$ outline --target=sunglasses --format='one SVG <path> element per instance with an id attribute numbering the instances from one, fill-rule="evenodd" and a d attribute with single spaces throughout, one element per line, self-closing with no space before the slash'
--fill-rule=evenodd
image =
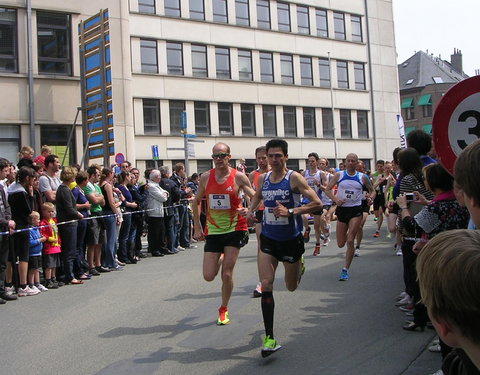
<path id="1" fill-rule="evenodd" d="M 220 158 L 221 159 L 225 159 L 223 158 L 227 157 L 231 155 L 228 153 L 215 153 L 217 154 L 212 154 L 212 159 Z"/>

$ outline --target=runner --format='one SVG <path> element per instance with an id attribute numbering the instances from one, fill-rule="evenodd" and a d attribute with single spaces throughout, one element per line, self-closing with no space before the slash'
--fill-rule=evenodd
<path id="1" fill-rule="evenodd" d="M 371 198 L 367 195 L 368 190 L 367 190 L 364 185 L 363 189 L 362 208 L 363 211 L 362 214 L 361 224 L 356 236 L 356 245 L 354 254 L 355 258 L 360 256 L 360 248 L 361 242 L 363 238 L 363 228 L 369 213 L 372 202 Z M 361 173 L 365 173 L 365 170 L 363 161 L 359 160 L 357 165 L 356 170 Z"/>
<path id="2" fill-rule="evenodd" d="M 213 147 L 212 156 L 215 167 L 207 172 L 203 173 L 200 179 L 198 192 L 195 196 L 193 205 L 194 235 L 195 240 L 206 240 L 204 249 L 203 270 L 203 276 L 206 281 L 213 281 L 221 267 L 222 289 L 222 303 L 218 312 L 217 325 L 225 325 L 230 322 L 227 307 L 233 288 L 233 270 L 238 257 L 240 248 L 244 246 L 248 240 L 247 224 L 245 218 L 239 215 L 237 211 L 241 206 L 240 193 L 242 189 L 249 197 L 253 196 L 254 192 L 246 175 L 229 166 L 229 162 L 231 158 L 230 147 L 224 143 L 218 143 Z M 200 221 L 200 206 L 204 196 L 207 200 L 206 224 L 203 232 Z"/>
<path id="3" fill-rule="evenodd" d="M 259 184 L 263 188 L 257 190 L 247 213 L 250 222 L 254 220 L 254 211 L 263 200 L 265 207 L 260 241 L 261 251 L 258 256 L 259 277 L 262 283 L 262 291 L 261 304 L 266 336 L 261 350 L 262 357 L 268 356 L 281 348 L 275 339 L 273 333 L 274 309 L 273 286 L 275 278 L 275 272 L 279 262 L 284 263 L 285 273 L 285 283 L 288 290 L 293 292 L 297 287 L 304 270 L 303 262 L 304 244 L 302 235 L 295 216 L 321 210 L 322 205 L 316 193 L 310 188 L 305 180 L 299 173 L 286 169 L 286 163 L 288 159 L 288 145 L 286 141 L 279 139 L 269 140 L 266 146 L 267 155 L 272 171 L 259 178 Z M 311 202 L 303 206 L 299 206 L 300 193 Z"/>
<path id="4" fill-rule="evenodd" d="M 379 208 L 381 205 L 381 198 L 380 189 L 378 185 L 377 186 L 377 181 L 384 177 L 384 160 L 377 160 L 375 167 L 375 171 L 372 175 L 371 180 L 374 185 L 374 189 L 377 193 L 374 199 L 373 205 L 374 207 L 374 221 L 380 221 L 380 226 L 383 219 L 383 213 L 380 212 Z M 375 231 L 374 237 L 378 237 L 379 233 Z"/>
<path id="5" fill-rule="evenodd" d="M 320 158 L 318 162 L 319 169 L 322 171 L 322 181 L 319 187 L 322 193 L 320 197 L 323 205 L 323 213 L 321 217 L 321 227 L 323 235 L 323 241 L 322 246 L 327 246 L 330 242 L 330 234 L 332 215 L 334 214 L 336 207 L 330 198 L 328 198 L 324 192 L 326 187 L 333 176 L 328 170 L 329 163 L 327 158 Z"/>
<path id="6" fill-rule="evenodd" d="M 336 235 L 338 248 L 342 248 L 347 244 L 345 264 L 339 276 L 339 281 L 347 281 L 349 278 L 348 270 L 352 262 L 354 255 L 354 241 L 361 223 L 363 212 L 362 206 L 363 186 L 367 188 L 369 194 L 373 193 L 372 186 L 368 177 L 364 174 L 356 171 L 356 167 L 358 163 L 358 155 L 351 153 L 347 155 L 345 162 L 346 169 L 336 173 L 328 185 L 325 192 L 337 205 L 336 213 L 337 217 Z M 331 190 L 337 184 L 337 196 L 333 195 Z"/>

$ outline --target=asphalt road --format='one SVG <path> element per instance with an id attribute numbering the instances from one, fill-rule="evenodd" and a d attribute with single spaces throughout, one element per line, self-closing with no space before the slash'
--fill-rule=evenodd
<path id="1" fill-rule="evenodd" d="M 394 305 L 395 298 L 402 289 L 402 259 L 394 255 L 392 240 L 386 238 L 386 231 L 377 239 L 372 238 L 374 221 L 369 216 L 360 257 L 353 260 L 349 282 L 338 282 L 338 275 L 343 264 L 343 250 L 338 249 L 334 241 L 316 257 L 312 257 L 313 241 L 306 245 L 306 271 L 299 289 L 292 293 L 287 291 L 283 283 L 283 266 L 279 266 L 275 288 L 275 337 L 284 348 L 264 360 L 260 357 L 261 338 L 264 333 L 259 299 L 251 298 L 257 279 L 255 234 L 251 235 L 249 244 L 242 250 L 234 273 L 235 287 L 229 307 L 231 325 L 219 327 L 215 325 L 220 299 L 220 279 L 209 283 L 203 280 L 201 270 L 203 247 L 160 258 L 148 258 L 119 272 L 113 272 L 96 277 L 82 285 L 67 286 L 0 306 L 1 321 L 0 374 L 67 374 L 71 375 L 176 374 L 295 374 L 356 374 L 363 375 L 404 374 L 431 374 L 440 367 L 440 356 L 424 351 L 435 334 L 431 329 L 421 333 L 401 330 L 405 316 Z"/>

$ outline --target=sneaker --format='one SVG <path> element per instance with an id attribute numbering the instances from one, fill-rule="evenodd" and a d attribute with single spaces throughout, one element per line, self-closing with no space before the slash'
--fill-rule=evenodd
<path id="1" fill-rule="evenodd" d="M 122 267 L 123 267 L 127 264 L 117 259 L 116 262 L 117 263 L 117 267 L 119 266 Z"/>
<path id="2" fill-rule="evenodd" d="M 276 340 L 272 339 L 268 334 L 264 339 L 263 341 L 263 345 L 261 350 L 261 354 L 263 358 L 267 357 L 277 351 L 281 348 L 281 346 L 277 344 Z"/>
<path id="3" fill-rule="evenodd" d="M 401 299 L 395 303 L 395 306 L 402 306 L 406 305 L 411 304 L 412 301 L 410 296 L 408 294 L 404 294 L 406 295 Z"/>
<path id="4" fill-rule="evenodd" d="M 346 268 L 342 268 L 342 270 L 339 277 L 339 281 L 347 281 L 349 280 L 349 276 L 348 271 Z"/>
<path id="5" fill-rule="evenodd" d="M 402 306 L 399 307 L 400 310 L 406 312 L 412 312 L 414 310 L 414 306 L 413 303 L 409 303 L 409 304 Z"/>
<path id="6" fill-rule="evenodd" d="M 407 296 L 407 294 L 404 290 L 403 293 L 402 291 L 396 299 L 396 301 L 398 301 L 402 299 L 406 296 Z"/>
<path id="7" fill-rule="evenodd" d="M 35 285 L 35 287 L 41 292 L 49 291 L 48 290 L 48 288 L 41 284 Z"/>
<path id="8" fill-rule="evenodd" d="M 305 244 L 306 243 L 308 243 L 310 239 L 310 227 L 308 227 L 305 231 L 303 236 Z"/>
<path id="9" fill-rule="evenodd" d="M 16 292 L 14 287 L 12 286 L 10 287 L 5 287 L 5 294 L 8 295 L 14 295 Z"/>
<path id="10" fill-rule="evenodd" d="M 401 246 L 397 246 L 396 249 L 396 256 L 402 256 L 403 254 Z"/>
<path id="11" fill-rule="evenodd" d="M 253 297 L 256 298 L 261 297 L 262 294 L 261 283 L 258 283 L 254 291 L 253 292 Z"/>
<path id="12" fill-rule="evenodd" d="M 185 251 L 185 248 L 181 246 L 177 246 L 176 249 L 179 251 Z"/>
<path id="13" fill-rule="evenodd" d="M 27 286 L 29 288 L 34 291 L 38 291 L 38 293 L 36 294 L 41 293 L 41 290 L 34 285 L 30 286 L 31 285 Z"/>
<path id="14" fill-rule="evenodd" d="M 331 224 L 328 224 L 324 227 L 326 231 L 326 237 L 329 237 L 330 234 Z"/>
<path id="15" fill-rule="evenodd" d="M 360 257 L 360 252 L 359 248 L 356 248 L 354 254 L 355 257 Z"/>
<path id="16" fill-rule="evenodd" d="M 91 268 L 89 271 L 90 274 L 94 276 L 99 276 L 101 273 L 95 268 Z"/>
<path id="17" fill-rule="evenodd" d="M 376 231 L 373 235 L 374 238 L 378 238 L 380 236 L 379 231 Z"/>
<path id="18" fill-rule="evenodd" d="M 221 306 L 218 311 L 219 311 L 219 313 L 217 321 L 217 325 L 226 325 L 230 323 L 230 321 L 228 317 L 228 311 L 226 307 Z"/>
<path id="19" fill-rule="evenodd" d="M 391 239 L 392 237 L 392 235 L 389 231 L 386 236 L 387 239 Z"/>
<path id="20" fill-rule="evenodd" d="M 313 256 L 318 256 L 320 253 L 320 244 L 316 244 L 314 249 Z"/>
<path id="21" fill-rule="evenodd" d="M 184 247 L 187 249 L 195 249 L 199 247 L 196 245 L 191 244 L 189 245 Z"/>
<path id="22" fill-rule="evenodd" d="M 59 288 L 58 284 L 54 283 L 54 282 L 50 280 L 48 281 L 47 281 L 45 286 L 47 287 L 45 288 L 52 289 L 57 289 Z"/>
<path id="23" fill-rule="evenodd" d="M 99 266 L 94 268 L 96 269 L 96 270 L 101 273 L 105 273 L 110 272 L 109 268 L 103 267 L 104 266 Z"/>
<path id="24" fill-rule="evenodd" d="M 431 352 L 439 352 L 437 353 L 441 352 L 441 348 L 440 344 L 434 344 L 430 346 L 429 346 L 428 350 Z"/>
<path id="25" fill-rule="evenodd" d="M 122 271 L 124 268 L 122 266 L 118 265 L 117 266 L 109 268 L 110 271 Z"/>
<path id="26" fill-rule="evenodd" d="M 322 246 L 328 246 L 330 242 L 330 238 L 328 236 L 326 237 L 325 238 L 323 242 L 322 241 Z"/>
<path id="27" fill-rule="evenodd" d="M 19 297 L 30 296 L 36 295 L 40 293 L 38 290 L 31 289 L 29 286 L 24 287 L 26 288 L 19 288 L 17 293 Z"/>

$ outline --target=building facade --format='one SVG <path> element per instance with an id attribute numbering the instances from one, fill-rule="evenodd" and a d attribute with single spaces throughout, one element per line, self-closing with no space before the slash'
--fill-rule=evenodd
<path id="1" fill-rule="evenodd" d="M 233 159 L 246 159 L 249 166 L 253 167 L 254 149 L 274 137 L 285 138 L 289 143 L 289 167 L 304 168 L 306 155 L 313 150 L 333 163 L 353 151 L 368 163 L 377 158 L 390 159 L 392 150 L 400 144 L 395 116 L 399 111 L 399 94 L 391 1 L 379 0 L 352 1 L 306 0 L 301 1 L 245 0 L 104 0 L 100 7 L 109 9 L 115 149 L 141 168 L 153 165 L 151 146 L 158 145 L 160 164 L 171 165 L 184 159 L 184 131 L 202 141 L 190 144 L 189 171 L 203 171 L 211 167 L 211 148 L 218 141 L 231 145 Z M 20 146 L 34 142 L 33 147 L 38 151 L 41 144 L 51 144 L 63 151 L 81 102 L 78 23 L 99 12 L 99 3 L 95 1 L 63 2 L 56 0 L 0 0 L 0 25 L 3 29 L 0 58 L 1 99 L 5 109 L 0 115 L 2 154 L 11 159 Z M 77 119 L 69 161 L 78 163 L 83 155 L 82 122 Z M 186 112 L 186 130 L 182 129 L 181 112 Z"/>

